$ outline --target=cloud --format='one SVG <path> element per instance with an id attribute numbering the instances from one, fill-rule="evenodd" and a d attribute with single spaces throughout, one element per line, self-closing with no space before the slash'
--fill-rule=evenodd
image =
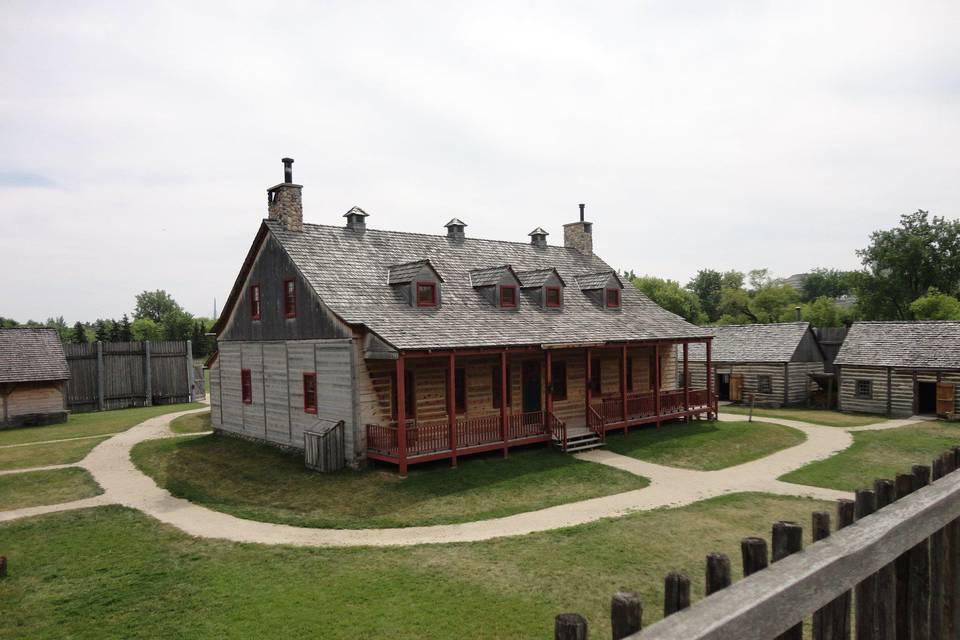
<path id="1" fill-rule="evenodd" d="M 35 173 L 15 171 L 9 171 L 0 169 L 0 188 L 50 188 L 56 186 L 55 182 L 43 175 Z"/>

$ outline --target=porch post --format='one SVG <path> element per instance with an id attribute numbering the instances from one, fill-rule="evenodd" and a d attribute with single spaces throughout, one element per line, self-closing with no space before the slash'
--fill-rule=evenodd
<path id="1" fill-rule="evenodd" d="M 501 432 L 503 444 L 503 455 L 507 458 L 508 452 L 508 425 L 507 392 L 508 385 L 507 374 L 507 353 L 504 349 L 500 354 L 501 384 L 501 405 L 500 410 L 501 428 Z"/>
<path id="2" fill-rule="evenodd" d="M 592 401 L 592 388 L 591 384 L 592 380 L 591 359 L 591 350 L 588 346 L 585 350 L 585 421 L 588 426 L 589 424 L 589 411 Z"/>
<path id="3" fill-rule="evenodd" d="M 661 389 L 660 370 L 661 366 L 660 355 L 660 344 L 655 342 L 655 355 L 654 378 L 655 407 L 656 417 L 657 417 L 656 424 L 657 428 L 659 429 L 661 425 Z"/>
<path id="4" fill-rule="evenodd" d="M 399 472 L 401 477 L 406 477 L 407 473 L 407 455 L 405 401 L 405 360 L 402 353 L 398 355 L 396 363 L 396 371 L 397 435 L 399 462 Z"/>
<path id="5" fill-rule="evenodd" d="M 447 408 L 449 439 L 449 445 L 451 452 L 451 467 L 457 467 L 457 432 L 456 417 L 455 394 L 455 385 L 456 357 L 452 352 L 448 358 L 447 393 Z"/>
<path id="6" fill-rule="evenodd" d="M 622 409 L 622 418 L 624 425 L 624 433 L 627 432 L 627 356 L 627 346 L 624 344 L 621 348 L 621 361 L 620 390 Z"/>
<path id="7" fill-rule="evenodd" d="M 683 377 L 684 399 L 684 406 L 685 412 L 689 413 L 690 409 L 689 384 L 689 348 L 689 343 L 686 341 L 683 342 Z M 689 420 L 690 416 L 689 415 L 685 418 Z"/>
<path id="8" fill-rule="evenodd" d="M 545 352 L 545 360 L 546 400 L 546 411 L 548 415 L 553 413 L 553 386 L 552 363 L 552 351 L 548 349 Z M 545 416 L 544 425 L 548 424 L 548 416 Z"/>
<path id="9" fill-rule="evenodd" d="M 714 418 L 716 417 L 717 409 L 717 404 L 713 395 L 713 383 L 712 360 L 712 339 L 708 338 L 706 342 L 706 362 L 705 366 L 708 406 L 713 409 Z M 710 417 L 710 412 L 708 408 L 708 420 Z"/>

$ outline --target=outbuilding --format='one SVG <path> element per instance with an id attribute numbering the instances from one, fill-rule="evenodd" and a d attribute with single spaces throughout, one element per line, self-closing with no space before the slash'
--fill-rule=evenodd
<path id="1" fill-rule="evenodd" d="M 65 402 L 65 384 L 69 376 L 69 370 L 57 330 L 45 328 L 10 328 L 0 330 L 0 428 L 49 424 L 66 421 L 68 415 Z"/>
<path id="2" fill-rule="evenodd" d="M 884 322 L 857 322 L 853 324 L 835 360 L 836 369 L 839 380 L 839 408 L 844 411 L 885 414 L 894 416 L 923 415 L 955 415 L 960 413 L 960 405 L 957 401 L 956 387 L 960 382 L 960 321 L 890 321 Z"/>

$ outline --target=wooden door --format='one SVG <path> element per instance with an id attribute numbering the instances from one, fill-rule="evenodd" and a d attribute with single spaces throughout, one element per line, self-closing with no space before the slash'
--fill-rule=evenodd
<path id="1" fill-rule="evenodd" d="M 743 379 L 743 374 L 732 374 L 730 377 L 730 400 L 735 402 L 742 401 Z"/>
<path id="2" fill-rule="evenodd" d="M 541 408 L 541 373 L 539 361 L 527 361 L 522 364 L 522 407 L 524 413 L 538 412 Z"/>
<path id="3" fill-rule="evenodd" d="M 936 413 L 939 415 L 946 415 L 955 413 L 955 385 L 950 383 L 941 383 L 936 384 Z"/>

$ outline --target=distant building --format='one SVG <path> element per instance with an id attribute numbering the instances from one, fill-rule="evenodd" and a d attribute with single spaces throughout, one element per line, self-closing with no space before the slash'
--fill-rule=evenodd
<path id="1" fill-rule="evenodd" d="M 12 328 L 0 330 L 0 428 L 57 423 L 66 421 L 68 415 L 65 398 L 65 384 L 69 376 L 69 371 L 57 330 L 44 328 Z"/>
<path id="2" fill-rule="evenodd" d="M 801 273 L 792 275 L 784 279 L 784 284 L 789 286 L 800 292 L 803 292 L 805 282 L 810 273 Z"/>

